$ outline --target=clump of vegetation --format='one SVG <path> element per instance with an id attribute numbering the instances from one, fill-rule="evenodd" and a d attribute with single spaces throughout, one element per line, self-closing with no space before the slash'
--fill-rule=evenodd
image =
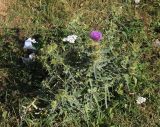
<path id="1" fill-rule="evenodd" d="M 77 1 L 73 0 L 53 1 L 49 0 L 35 1 L 26 0 L 28 1 L 17 1 L 17 4 L 12 6 L 8 12 L 8 16 L 2 24 L 3 27 L 0 38 L 0 57 L 1 61 L 0 66 L 0 84 L 1 82 L 0 95 L 0 126 L 30 126 L 41 127 L 64 126 L 69 127 L 90 126 L 99 127 L 112 126 L 110 127 L 122 126 L 126 127 L 133 126 L 146 126 L 151 127 L 160 125 L 159 116 L 160 93 L 159 80 L 160 65 L 159 56 L 159 47 L 157 43 L 160 39 L 159 32 L 159 1 L 141 1 L 137 4 L 132 1 L 121 2 L 117 0 L 103 2 L 94 0 L 90 1 Z M 23 49 L 24 42 L 28 37 L 32 37 L 38 42 L 35 46 L 36 50 L 34 50 L 35 56 L 34 60 L 26 64 L 22 61 L 22 57 L 28 57 L 31 51 Z M 102 32 L 97 34 L 101 37 L 99 38 L 91 36 L 90 31 L 98 30 Z M 16 28 L 8 29 L 11 25 Z M 19 21 L 17 26 L 17 20 Z"/>

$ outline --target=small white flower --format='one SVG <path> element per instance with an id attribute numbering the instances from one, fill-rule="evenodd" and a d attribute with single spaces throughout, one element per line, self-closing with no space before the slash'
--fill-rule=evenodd
<path id="1" fill-rule="evenodd" d="M 140 2 L 140 0 L 134 0 L 136 4 L 139 4 Z"/>
<path id="2" fill-rule="evenodd" d="M 71 43 L 75 43 L 76 39 L 77 39 L 77 35 L 71 35 L 67 36 L 65 39 L 64 37 L 62 41 Z"/>
<path id="3" fill-rule="evenodd" d="M 26 49 L 30 49 L 35 50 L 35 47 L 33 47 L 32 43 L 39 43 L 35 41 L 35 39 L 28 38 L 25 42 L 24 45 L 24 47 L 22 48 Z"/>
<path id="4" fill-rule="evenodd" d="M 157 38 L 153 43 L 155 47 L 160 47 L 160 42 Z"/>
<path id="5" fill-rule="evenodd" d="M 145 102 L 146 102 L 146 98 L 142 97 L 139 96 L 136 101 L 138 103 L 136 104 L 141 104 Z"/>

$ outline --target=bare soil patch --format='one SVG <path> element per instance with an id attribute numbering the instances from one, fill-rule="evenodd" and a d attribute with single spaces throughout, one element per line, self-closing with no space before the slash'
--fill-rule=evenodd
<path id="1" fill-rule="evenodd" d="M 6 0 L 0 0 L 0 16 L 6 16 L 7 14 L 8 6 L 7 5 L 8 1 Z"/>

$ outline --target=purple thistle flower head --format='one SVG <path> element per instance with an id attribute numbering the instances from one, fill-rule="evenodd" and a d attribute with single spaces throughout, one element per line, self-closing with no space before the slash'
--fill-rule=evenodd
<path id="1" fill-rule="evenodd" d="M 102 40 L 102 33 L 98 31 L 92 31 L 90 34 L 90 38 L 97 42 L 101 40 Z"/>

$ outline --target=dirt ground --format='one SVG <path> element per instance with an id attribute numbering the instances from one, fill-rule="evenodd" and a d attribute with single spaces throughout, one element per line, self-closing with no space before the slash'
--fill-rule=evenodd
<path id="1" fill-rule="evenodd" d="M 6 0 L 0 0 L 0 16 L 6 16 L 7 14 L 7 13 L 8 5 L 7 7 L 8 1 Z"/>
<path id="2" fill-rule="evenodd" d="M 7 14 L 8 8 L 9 10 L 10 5 L 14 5 L 12 4 L 16 3 L 16 0 L 0 0 L 0 16 L 6 16 Z"/>

